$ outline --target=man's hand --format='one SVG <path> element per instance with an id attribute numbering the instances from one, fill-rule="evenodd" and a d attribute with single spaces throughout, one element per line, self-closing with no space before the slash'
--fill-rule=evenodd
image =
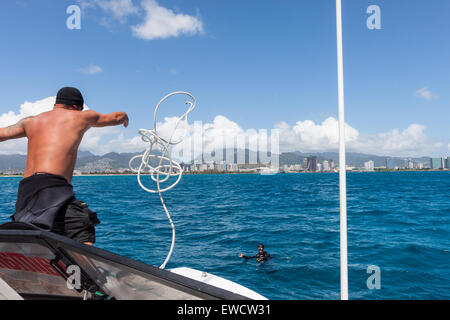
<path id="1" fill-rule="evenodd" d="M 128 127 L 129 121 L 128 115 L 125 113 L 124 117 L 123 124 L 125 128 Z"/>

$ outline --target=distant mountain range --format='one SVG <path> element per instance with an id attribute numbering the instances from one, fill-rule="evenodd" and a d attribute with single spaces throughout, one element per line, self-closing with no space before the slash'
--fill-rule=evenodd
<path id="1" fill-rule="evenodd" d="M 100 156 L 87 151 L 79 151 L 75 169 L 85 172 L 116 170 L 128 168 L 129 160 L 134 156 L 143 153 L 117 153 L 113 152 Z M 365 162 L 370 160 L 374 161 L 375 167 L 386 166 L 386 159 L 389 159 L 390 163 L 395 166 L 405 166 L 405 159 L 410 159 L 415 162 L 429 163 L 429 157 L 413 158 L 380 156 L 349 152 L 345 155 L 348 166 L 363 167 Z M 302 164 L 305 157 L 311 156 L 317 156 L 318 163 L 324 160 L 333 160 L 337 166 L 339 162 L 339 156 L 337 152 L 306 153 L 298 152 L 291 152 L 281 153 L 279 161 L 281 166 L 285 165 Z M 15 171 L 24 170 L 26 162 L 26 155 L 0 155 L 0 172 Z M 255 153 L 246 149 L 244 152 L 246 161 L 251 157 L 256 159 Z M 154 160 L 151 164 L 156 164 L 158 160 Z M 206 155 L 204 158 L 207 159 Z"/>
<path id="2" fill-rule="evenodd" d="M 77 170 L 90 169 L 93 171 L 97 170 L 101 171 L 112 170 L 123 168 L 128 168 L 129 160 L 134 156 L 143 153 L 109 153 L 101 156 L 95 155 L 87 151 L 79 151 L 75 169 Z M 0 155 L 0 171 L 5 171 L 24 170 L 26 163 L 26 155 Z"/>

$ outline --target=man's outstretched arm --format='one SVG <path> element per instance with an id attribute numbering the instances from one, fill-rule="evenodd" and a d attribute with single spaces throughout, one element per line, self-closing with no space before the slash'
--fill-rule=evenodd
<path id="1" fill-rule="evenodd" d="M 16 139 L 26 137 L 26 135 L 24 127 L 24 123 L 29 117 L 21 120 L 15 124 L 4 128 L 0 128 L 0 142 L 12 139 Z"/>
<path id="2" fill-rule="evenodd" d="M 103 127 L 120 125 L 123 124 L 126 128 L 129 122 L 128 115 L 124 112 L 114 112 L 110 114 L 101 114 L 91 110 L 84 112 L 84 114 L 88 119 L 89 124 L 90 123 L 91 127 Z"/>

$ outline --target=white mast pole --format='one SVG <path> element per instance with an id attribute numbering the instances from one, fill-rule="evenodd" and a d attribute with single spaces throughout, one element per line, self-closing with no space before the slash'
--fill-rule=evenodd
<path id="1" fill-rule="evenodd" d="M 345 137 L 344 103 L 344 86 L 343 63 L 342 27 L 342 21 L 341 0 L 336 0 L 337 46 L 338 83 L 339 123 L 339 177 L 340 199 L 340 269 L 341 291 L 341 300 L 348 300 L 348 269 L 347 246 L 347 210 L 346 187 L 346 170 Z"/>

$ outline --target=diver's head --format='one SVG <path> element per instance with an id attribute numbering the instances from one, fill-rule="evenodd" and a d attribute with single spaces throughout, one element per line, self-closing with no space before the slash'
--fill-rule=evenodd
<path id="1" fill-rule="evenodd" d="M 67 87 L 60 89 L 57 94 L 56 99 L 55 106 L 62 107 L 66 109 L 73 110 L 82 111 L 84 107 L 84 99 L 81 93 L 78 89 L 70 87 Z"/>
<path id="2" fill-rule="evenodd" d="M 258 251 L 261 251 L 259 252 L 264 251 L 264 245 L 263 244 L 259 244 L 258 247 Z"/>

